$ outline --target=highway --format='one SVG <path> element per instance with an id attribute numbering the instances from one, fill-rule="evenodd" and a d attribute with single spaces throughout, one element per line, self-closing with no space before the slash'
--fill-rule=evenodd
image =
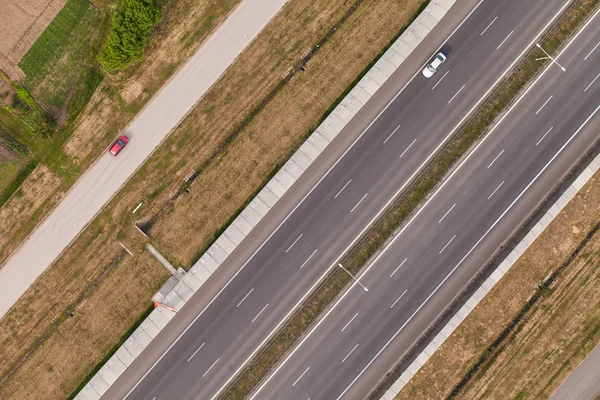
<path id="1" fill-rule="evenodd" d="M 492 1 L 484 0 L 448 39 L 439 42 L 449 59 L 433 78 L 427 80 L 418 72 L 381 113 L 335 163 L 252 256 L 246 260 L 221 291 L 192 318 L 186 309 L 195 311 L 199 303 L 193 299 L 136 361 L 103 398 L 154 399 L 213 399 L 314 286 L 337 262 L 346 250 L 427 161 L 506 72 L 567 4 L 568 0 Z M 379 294 L 402 289 L 389 286 L 401 276 L 415 280 L 406 287 L 421 284 L 420 290 L 411 290 L 397 307 L 405 317 L 410 311 L 405 304 L 417 305 L 425 291 L 446 272 L 447 264 L 439 260 L 456 256 L 478 232 L 481 220 L 472 216 L 469 227 L 452 233 L 440 228 L 457 221 L 458 211 L 468 205 L 467 211 L 483 205 L 474 198 L 455 207 L 442 224 L 429 231 L 427 225 L 418 224 L 415 234 L 422 230 L 422 241 L 410 241 L 413 252 L 438 246 L 438 241 L 450 242 L 444 252 L 444 258 L 423 255 L 421 261 L 441 264 L 424 270 L 413 262 L 409 263 L 394 276 L 374 285 L 368 293 L 359 293 L 353 288 L 344 301 L 365 294 L 375 303 L 383 301 Z M 293 385 L 297 369 L 308 367 L 302 360 L 287 363 L 258 398 L 309 398 L 335 398 L 362 367 L 360 363 L 385 342 L 393 326 L 385 323 L 390 314 L 382 315 L 387 306 L 375 313 L 381 320 L 381 330 L 371 326 L 361 332 L 372 337 L 355 350 L 362 357 L 342 366 L 331 364 L 330 369 L 314 360 L 314 370 L 324 369 L 320 374 L 307 371 L 297 385 Z M 501 204 L 524 180 L 506 180 L 489 204 Z M 322 353 L 338 350 L 337 345 L 354 341 L 354 337 L 342 338 L 339 331 L 326 345 L 326 351 L 319 346 L 321 335 L 311 335 Z M 539 149 L 555 144 L 555 136 L 549 134 Z M 469 182 L 458 180 L 452 187 L 459 193 L 467 192 L 459 186 Z M 448 282 L 443 293 L 456 293 L 457 286 Z M 485 178 L 478 190 L 487 190 L 487 185 L 498 184 Z M 354 308 L 345 304 L 339 314 L 346 318 L 346 311 Z M 497 160 L 498 165 L 504 165 L 512 158 L 507 156 Z M 551 102 L 546 110 L 555 110 L 556 104 Z M 516 163 L 511 171 L 515 175 L 520 165 Z M 481 214 L 488 221 L 491 214 Z M 167 351 L 160 351 L 160 341 Z M 555 129 L 564 128 L 562 121 Z M 371 271 L 366 280 L 370 285 Z M 310 352 L 295 353 L 310 356 Z"/>
<path id="2" fill-rule="evenodd" d="M 405 353 L 436 316 L 441 314 L 457 293 L 553 187 L 555 183 L 600 136 L 600 52 L 596 48 L 600 40 L 600 17 L 595 18 L 556 60 L 566 71 L 552 64 L 503 119 L 441 186 L 421 210 L 403 229 L 359 278 L 368 291 L 355 284 L 335 305 L 254 397 L 258 398 L 313 399 L 364 399 L 399 357 Z M 423 83 L 430 87 L 434 82 Z"/>
<path id="3" fill-rule="evenodd" d="M 228 17 L 202 44 L 197 51 L 169 80 L 122 132 L 130 139 L 130 143 L 116 158 L 104 152 L 78 180 L 58 204 L 31 233 L 21 245 L 0 267 L 0 320 L 37 279 L 44 273 L 112 198 L 220 77 L 237 57 L 289 0 L 243 0 Z"/>

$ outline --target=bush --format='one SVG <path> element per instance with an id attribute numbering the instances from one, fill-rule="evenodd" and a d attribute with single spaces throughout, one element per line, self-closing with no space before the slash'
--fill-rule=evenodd
<path id="1" fill-rule="evenodd" d="M 113 23 L 103 49 L 98 57 L 99 61 L 107 72 L 115 72 L 124 68 L 133 60 L 138 60 L 142 58 L 144 45 L 153 27 L 161 20 L 161 13 L 159 8 L 154 4 L 153 0 L 122 0 L 121 4 L 113 18 Z"/>

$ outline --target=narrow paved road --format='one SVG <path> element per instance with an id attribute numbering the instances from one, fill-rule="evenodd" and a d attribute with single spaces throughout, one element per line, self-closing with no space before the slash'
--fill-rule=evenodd
<path id="1" fill-rule="evenodd" d="M 288 0 L 244 0 L 201 46 L 185 65 L 169 80 L 123 132 L 130 140 L 130 144 L 115 158 L 107 153 L 102 155 L 80 178 L 56 207 L 36 228 L 24 242 L 7 260 L 0 268 L 0 320 L 17 301 L 74 240 L 130 178 L 160 144 L 177 124 L 211 87 Z"/>
<path id="2" fill-rule="evenodd" d="M 583 361 L 560 386 L 557 390 L 550 398 L 550 400 L 596 400 L 600 395 L 600 344 L 598 344 Z"/>
<path id="3" fill-rule="evenodd" d="M 127 394 L 129 399 L 212 399 L 254 353 L 327 271 L 333 268 L 341 255 L 410 179 L 529 46 L 569 1 L 563 0 L 490 1 L 484 0 L 449 39 L 438 38 L 443 50 L 448 54 L 448 61 L 432 79 L 427 80 L 419 72 L 390 103 L 381 105 L 382 113 L 374 120 L 368 119 L 368 127 L 360 137 L 310 191 L 308 195 L 251 257 L 217 297 L 208 304 L 192 299 L 170 325 L 115 384 L 105 398 L 117 398 Z M 318 398 L 331 399 L 356 371 L 336 368 L 343 377 L 326 370 L 319 381 L 300 385 L 303 389 L 292 392 L 278 388 L 259 398 L 284 398 L 308 393 L 313 387 Z M 472 234 L 457 236 L 454 245 L 444 251 L 453 256 L 477 231 Z M 427 239 L 450 240 L 436 227 Z M 506 200 L 506 191 L 496 193 L 492 204 Z M 429 277 L 438 279 L 445 270 L 432 268 Z M 389 333 L 390 326 L 385 324 L 378 343 L 385 343 L 384 334 Z M 504 189 L 515 189 L 522 181 L 506 183 Z M 189 310 L 197 311 L 188 325 L 182 323 L 191 317 Z M 352 135 L 349 127 L 338 136 Z M 305 363 L 289 363 L 301 367 Z M 452 221 L 454 216 L 448 215 L 447 220 Z M 168 352 L 158 350 L 166 346 Z"/>

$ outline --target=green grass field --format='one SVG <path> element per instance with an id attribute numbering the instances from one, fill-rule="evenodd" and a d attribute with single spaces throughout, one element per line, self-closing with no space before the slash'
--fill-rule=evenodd
<path id="1" fill-rule="evenodd" d="M 102 23 L 102 13 L 88 0 L 68 0 L 63 8 L 29 50 L 19 64 L 26 76 L 22 83 L 34 96 L 38 102 L 60 121 L 66 120 L 72 112 L 68 103 L 73 99 L 78 99 L 82 92 L 87 98 L 83 103 L 87 101 L 101 80 L 101 75 L 96 69 L 93 55 L 95 39 Z"/>

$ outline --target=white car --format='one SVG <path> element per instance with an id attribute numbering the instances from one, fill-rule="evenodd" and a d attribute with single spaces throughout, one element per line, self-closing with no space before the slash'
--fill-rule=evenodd
<path id="1" fill-rule="evenodd" d="M 430 78 L 441 66 L 445 61 L 446 60 L 446 56 L 441 52 L 439 52 L 426 66 L 423 70 L 423 74 L 426 78 Z"/>

